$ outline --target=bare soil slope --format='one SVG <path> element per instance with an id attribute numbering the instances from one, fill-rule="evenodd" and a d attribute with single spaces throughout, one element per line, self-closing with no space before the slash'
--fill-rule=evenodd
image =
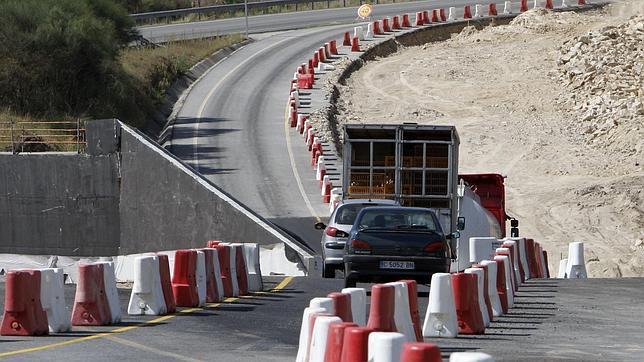
<path id="1" fill-rule="evenodd" d="M 461 139 L 460 172 L 498 172 L 507 176 L 508 213 L 521 219 L 521 233 L 542 242 L 550 254 L 550 269 L 555 272 L 561 255 L 567 255 L 567 244 L 572 241 L 585 241 L 588 274 L 597 277 L 644 276 L 644 170 L 642 166 L 644 147 L 644 88 L 643 83 L 644 51 L 644 2 L 632 1 L 585 13 L 554 13 L 543 10 L 532 10 L 517 17 L 510 25 L 486 28 L 481 31 L 469 28 L 445 42 L 404 49 L 391 56 L 371 62 L 352 75 L 346 87 L 341 88 L 338 123 L 391 123 L 410 122 L 457 125 Z"/>

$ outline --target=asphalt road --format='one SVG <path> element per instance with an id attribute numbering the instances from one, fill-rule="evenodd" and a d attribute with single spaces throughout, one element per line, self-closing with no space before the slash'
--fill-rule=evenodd
<path id="1" fill-rule="evenodd" d="M 131 317 L 124 314 L 124 321 L 118 326 L 74 328 L 74 332 L 43 337 L 0 337 L 0 358 L 23 361 L 44 360 L 90 360 L 98 361 L 121 360 L 158 361 L 293 361 L 296 354 L 302 312 L 311 298 L 342 289 L 341 279 L 295 278 L 280 290 L 194 310 L 188 309 L 155 323 L 149 322 L 157 317 Z M 637 361 L 644 355 L 641 327 L 644 323 L 644 278 L 618 279 L 552 280 L 535 280 L 523 285 L 509 314 L 495 320 L 482 336 L 460 336 L 454 339 L 426 339 L 439 345 L 445 358 L 455 351 L 481 351 L 493 355 L 497 361 L 541 361 L 564 360 L 591 361 Z M 424 316 L 428 300 L 427 296 L 428 288 L 421 285 L 419 292 L 420 315 Z M 130 293 L 129 289 L 120 289 L 121 305 L 124 311 Z M 276 286 L 283 279 L 269 276 L 266 280 L 268 289 Z M 74 286 L 66 286 L 66 298 L 69 306 L 73 298 Z M 4 293 L 4 283 L 0 283 L 0 288 Z"/>
<path id="2" fill-rule="evenodd" d="M 309 153 L 285 126 L 286 103 L 290 81 L 297 66 L 306 61 L 319 46 L 332 39 L 341 41 L 342 33 L 352 30 L 355 23 L 268 34 L 238 50 L 209 70 L 190 90 L 178 114 L 171 139 L 170 151 L 238 200 L 319 252 L 321 232 L 313 229 L 313 223 L 328 216 L 328 205 L 323 204 L 309 161 Z M 307 113 L 316 109 L 326 96 L 320 90 L 324 82 L 317 81 L 313 91 L 319 93 L 317 98 L 308 97 L 299 111 Z M 340 47 L 341 56 L 349 52 L 348 48 Z M 300 143 L 289 147 L 289 143 Z"/>
<path id="3" fill-rule="evenodd" d="M 357 7 L 350 7 L 346 8 L 339 8 L 253 16 L 249 17 L 249 34 L 308 28 L 313 26 L 332 25 L 355 22 L 357 15 Z M 161 42 L 176 39 L 185 39 L 245 32 L 245 18 L 232 18 L 218 20 L 139 27 L 142 36 L 154 42 Z M 428 0 L 411 2 L 374 5 L 372 17 L 376 18 L 404 13 L 408 13 L 440 7 L 462 7 L 469 4 L 485 4 L 493 2 L 492 0 L 484 0 L 476 2 L 469 0 Z"/>

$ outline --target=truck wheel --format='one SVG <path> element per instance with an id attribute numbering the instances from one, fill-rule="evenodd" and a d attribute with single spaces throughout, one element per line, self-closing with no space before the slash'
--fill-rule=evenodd
<path id="1" fill-rule="evenodd" d="M 344 286 L 346 288 L 352 288 L 356 287 L 356 280 L 353 278 L 345 277 Z"/>
<path id="2" fill-rule="evenodd" d="M 335 269 L 333 266 L 329 266 L 325 264 L 324 263 L 323 270 L 323 278 L 335 278 Z"/>

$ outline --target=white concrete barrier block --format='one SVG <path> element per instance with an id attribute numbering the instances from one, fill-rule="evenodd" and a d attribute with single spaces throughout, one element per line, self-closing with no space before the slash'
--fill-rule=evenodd
<path id="1" fill-rule="evenodd" d="M 533 8 L 535 9 L 539 7 L 539 2 L 538 0 L 534 0 L 533 4 Z"/>
<path id="2" fill-rule="evenodd" d="M 566 273 L 567 268 L 568 260 L 567 258 L 560 260 L 558 272 L 557 277 L 558 278 L 562 279 L 567 278 Z"/>
<path id="3" fill-rule="evenodd" d="M 399 362 L 402 352 L 403 345 L 406 341 L 405 337 L 402 333 L 390 332 L 373 332 L 369 334 L 368 341 L 368 362 Z"/>
<path id="4" fill-rule="evenodd" d="M 504 7 L 503 14 L 512 14 L 512 5 L 511 1 L 505 1 L 504 3 Z"/>
<path id="5" fill-rule="evenodd" d="M 516 240 L 504 239 L 504 244 L 506 243 L 513 246 L 513 256 L 514 260 L 513 267 L 514 276 L 517 283 L 520 284 L 522 280 L 520 274 L 519 263 L 520 263 L 518 247 Z"/>
<path id="6" fill-rule="evenodd" d="M 40 295 L 42 306 L 47 315 L 49 330 L 50 333 L 66 332 L 71 330 L 71 325 L 70 321 L 71 317 L 65 301 L 64 292 L 64 272 L 62 268 L 46 268 L 42 269 L 38 269 L 41 273 L 41 284 Z"/>
<path id="7" fill-rule="evenodd" d="M 229 259 L 231 279 L 232 289 L 234 298 L 239 296 L 239 288 L 237 276 L 237 272 L 238 272 L 236 264 L 236 249 L 234 245 L 230 243 L 221 243 L 229 248 Z"/>
<path id="8" fill-rule="evenodd" d="M 322 181 L 322 173 L 326 171 L 325 160 L 325 156 L 320 155 L 318 159 L 318 163 L 316 169 L 316 181 Z"/>
<path id="9" fill-rule="evenodd" d="M 213 266 L 215 277 L 215 282 L 217 289 L 217 297 L 218 297 L 217 301 L 220 302 L 224 300 L 224 292 L 221 268 L 218 255 L 218 250 L 215 248 L 207 248 L 212 251 L 213 255 Z"/>
<path id="10" fill-rule="evenodd" d="M 455 21 L 456 19 L 455 12 L 455 8 L 453 7 L 449 7 L 448 18 L 447 20 L 450 21 Z"/>
<path id="11" fill-rule="evenodd" d="M 134 275 L 134 282 L 128 306 L 128 314 L 133 315 L 161 315 L 167 313 L 160 277 L 158 256 L 140 256 L 135 258 Z"/>
<path id="12" fill-rule="evenodd" d="M 483 9 L 482 5 L 478 4 L 476 5 L 475 6 L 475 13 L 473 17 L 474 18 L 478 18 L 483 16 Z"/>
<path id="13" fill-rule="evenodd" d="M 493 237 L 469 237 L 470 262 L 474 263 L 478 263 L 483 260 L 489 260 L 493 255 L 495 250 L 499 243 L 497 239 Z"/>
<path id="14" fill-rule="evenodd" d="M 450 356 L 449 362 L 493 362 L 495 361 L 493 357 L 487 354 L 480 352 L 453 352 Z"/>
<path id="15" fill-rule="evenodd" d="M 468 274 L 473 274 L 477 276 L 478 292 L 478 304 L 482 319 L 486 328 L 490 325 L 490 320 L 484 295 L 484 290 L 487 286 L 485 285 L 484 270 L 479 268 L 467 268 L 464 272 Z"/>
<path id="16" fill-rule="evenodd" d="M 246 265 L 249 277 L 248 284 L 249 282 L 249 291 L 263 291 L 263 282 L 262 278 L 260 258 L 259 247 L 257 243 L 244 243 L 244 251 L 246 259 Z"/>
<path id="17" fill-rule="evenodd" d="M 108 303 L 112 318 L 112 323 L 117 323 L 121 321 L 121 312 L 120 303 L 116 286 L 114 263 L 110 261 L 101 261 L 96 264 L 103 264 L 104 272 L 104 280 L 105 292 L 107 297 Z"/>
<path id="18" fill-rule="evenodd" d="M 358 37 L 358 38 L 360 41 L 365 40 L 364 37 L 363 28 L 360 26 L 356 27 L 354 27 L 354 33 L 353 37 Z"/>
<path id="19" fill-rule="evenodd" d="M 583 242 L 573 242 L 569 244 L 568 261 L 566 272 L 566 276 L 571 279 L 580 278 L 587 278 L 587 271 L 585 265 L 584 250 L 584 246 Z"/>
<path id="20" fill-rule="evenodd" d="M 510 268 L 509 273 L 510 277 L 510 281 L 509 282 L 513 291 L 516 290 L 514 279 L 514 270 L 513 266 L 511 262 L 511 258 L 508 257 L 508 264 L 505 266 Z M 505 253 L 510 254 L 510 249 L 508 248 L 502 247 L 496 249 L 496 253 Z"/>
<path id="21" fill-rule="evenodd" d="M 502 262 L 504 264 L 504 268 L 506 283 L 506 291 L 508 298 L 508 307 L 510 308 L 514 306 L 514 291 L 512 285 L 511 279 L 510 268 L 511 264 L 508 256 L 502 255 L 494 256 L 494 260 L 498 262 Z"/>
<path id="22" fill-rule="evenodd" d="M 334 303 L 332 298 L 322 297 L 316 297 L 310 300 L 309 307 L 312 308 L 321 308 L 325 310 L 329 314 L 333 315 L 335 314 L 335 310 Z"/>
<path id="23" fill-rule="evenodd" d="M 333 65 L 322 62 L 319 62 L 318 65 L 317 71 L 319 72 L 323 72 L 330 71 L 334 70 L 335 68 Z"/>
<path id="24" fill-rule="evenodd" d="M 497 262 L 495 261 L 485 260 L 480 263 L 488 267 L 488 292 L 493 312 L 493 317 L 498 317 L 503 315 L 503 311 L 502 306 L 496 285 L 497 281 Z"/>
<path id="25" fill-rule="evenodd" d="M 365 34 L 365 40 L 372 40 L 373 38 L 373 22 L 372 24 L 371 22 L 367 24 L 367 30 Z"/>
<path id="26" fill-rule="evenodd" d="M 321 308 L 312 308 L 308 307 L 304 309 L 303 314 L 302 321 L 299 338 L 298 352 L 296 358 L 296 362 L 308 362 L 309 360 L 310 340 L 311 342 L 312 329 L 311 320 L 314 316 L 326 313 L 325 309 Z"/>
<path id="27" fill-rule="evenodd" d="M 453 291 L 451 281 L 451 274 L 447 273 L 435 273 L 432 277 L 431 281 L 428 305 L 423 325 L 423 337 L 456 337 L 458 334 L 458 325 Z"/>
<path id="28" fill-rule="evenodd" d="M 310 349 L 310 362 L 325 362 L 325 353 L 326 349 L 328 332 L 331 325 L 334 324 L 342 323 L 341 317 L 333 316 L 320 316 L 315 319 Z"/>
<path id="29" fill-rule="evenodd" d="M 386 284 L 396 287 L 395 288 L 394 319 L 397 330 L 405 336 L 407 342 L 416 342 L 416 336 L 411 316 L 407 284 L 403 282 L 391 282 Z"/>
<path id="30" fill-rule="evenodd" d="M 345 288 L 340 291 L 344 294 L 349 294 L 351 299 L 351 307 L 353 322 L 361 326 L 365 326 L 367 321 L 366 318 L 366 306 L 367 296 L 365 288 Z"/>
<path id="31" fill-rule="evenodd" d="M 515 238 L 512 240 L 514 240 L 518 243 L 519 247 L 519 255 L 522 268 L 524 272 L 525 278 L 527 281 L 530 277 L 530 271 L 527 256 L 526 243 L 526 239 L 524 238 Z"/>
<path id="32" fill-rule="evenodd" d="M 206 301 L 207 288 L 206 279 L 205 252 L 198 250 L 196 250 L 197 253 L 196 278 L 197 289 L 199 301 L 199 306 L 205 305 Z"/>

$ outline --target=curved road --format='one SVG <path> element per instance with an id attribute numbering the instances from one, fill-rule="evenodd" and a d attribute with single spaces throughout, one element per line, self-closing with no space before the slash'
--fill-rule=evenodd
<path id="1" fill-rule="evenodd" d="M 253 16 L 249 16 L 249 34 L 289 30 L 307 28 L 313 26 L 342 24 L 355 21 L 357 16 L 357 7 L 349 7 L 345 8 L 338 8 L 296 12 Z M 139 32 L 146 38 L 154 42 L 161 42 L 176 39 L 194 38 L 234 33 L 243 33 L 245 29 L 245 18 L 235 18 L 188 23 L 148 26 L 140 27 Z M 377 19 L 381 17 L 409 13 L 439 7 L 447 8 L 451 6 L 461 8 L 467 4 L 474 4 L 474 1 L 454 0 L 427 0 L 411 2 L 374 5 L 372 16 Z M 477 2 L 483 5 L 494 1 L 491 0 L 482 0 Z"/>
<path id="2" fill-rule="evenodd" d="M 321 43 L 339 37 L 346 26 L 331 28 L 324 28 L 278 34 L 250 44 L 240 49 L 208 72 L 192 89 L 178 115 L 173 131 L 171 152 L 193 166 L 196 170 L 268 220 L 294 233 L 318 251 L 317 244 L 320 234 L 312 228 L 315 217 L 304 201 L 299 188 L 286 144 L 285 111 L 289 83 L 297 64 L 301 64 Z M 295 171 L 303 178 L 302 184 L 313 185 L 313 175 L 310 168 L 300 164 L 300 169 Z M 328 213 L 328 208 L 317 198 L 311 202 L 315 214 L 322 216 Z"/>
<path id="3" fill-rule="evenodd" d="M 299 144 L 299 152 L 289 153 L 287 146 L 288 132 L 285 128 L 285 109 L 290 80 L 297 66 L 306 61 L 319 46 L 332 39 L 341 40 L 342 34 L 357 25 L 353 23 L 269 34 L 240 49 L 210 69 L 191 89 L 177 117 L 170 150 L 228 193 L 318 252 L 321 233 L 313 229 L 313 223 L 328 214 L 328 207 L 321 202 L 312 171 L 308 163 L 308 155 Z M 406 7 L 406 12 L 457 5 L 466 1 L 440 0 L 400 4 L 395 5 Z M 314 12 L 318 21 L 332 21 L 336 10 L 286 14 L 281 15 L 304 21 Z M 397 11 L 385 15 L 399 14 L 397 7 L 383 8 L 376 6 L 377 13 L 388 9 Z M 196 28 L 205 24 L 193 23 Z M 185 28 L 191 24 L 180 24 Z M 352 9 L 338 9 L 346 12 Z M 320 87 L 320 81 L 314 87 Z M 457 10 L 462 13 L 462 6 Z"/>

